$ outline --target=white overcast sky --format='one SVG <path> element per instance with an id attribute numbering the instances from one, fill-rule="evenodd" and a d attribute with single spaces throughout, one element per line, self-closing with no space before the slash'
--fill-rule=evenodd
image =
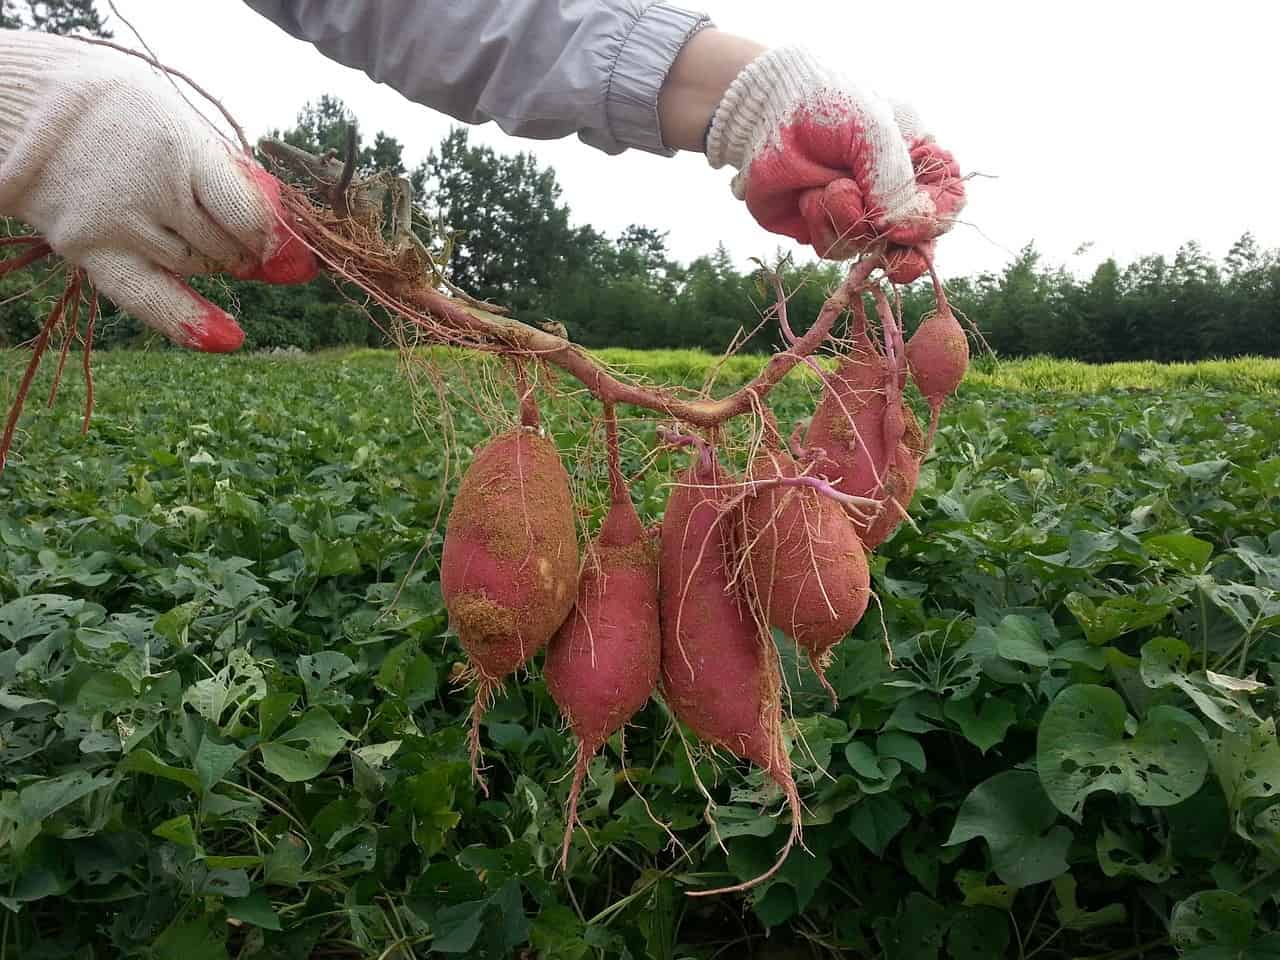
<path id="1" fill-rule="evenodd" d="M 1271 0 L 1220 0 L 1211 4 L 1162 0 L 910 0 L 874 3 L 855 0 L 685 0 L 683 6 L 708 11 L 718 26 L 772 44 L 802 42 L 870 87 L 912 101 L 965 170 L 989 175 L 972 181 L 965 221 L 939 247 L 939 266 L 950 275 L 1000 268 L 1023 244 L 1033 240 L 1051 262 L 1084 271 L 1108 255 L 1126 261 L 1144 253 L 1172 253 L 1183 240 L 1198 240 L 1216 257 L 1248 229 L 1266 246 L 1280 247 L 1280 205 L 1271 164 L 1280 159 L 1280 81 L 1274 44 L 1280 33 L 1280 4 Z M 188 72 L 223 101 L 253 137 L 290 124 L 303 103 L 327 92 L 340 96 L 361 120 L 366 137 L 383 128 L 406 144 L 406 162 L 413 167 L 455 122 L 327 59 L 234 0 L 116 0 L 163 61 Z M 669 230 L 671 252 L 686 261 L 724 242 L 737 259 L 771 255 L 780 243 L 762 231 L 728 191 L 728 171 L 712 171 L 698 155 L 665 159 L 633 152 L 610 158 L 570 138 L 559 141 L 516 140 L 489 124 L 473 128 L 473 138 L 504 151 L 530 150 L 556 170 L 575 219 L 613 233 L 633 221 Z M 115 23 L 117 38 L 132 43 L 127 30 Z"/>

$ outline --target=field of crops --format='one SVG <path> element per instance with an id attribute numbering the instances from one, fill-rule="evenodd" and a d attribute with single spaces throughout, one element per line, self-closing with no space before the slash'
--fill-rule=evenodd
<path id="1" fill-rule="evenodd" d="M 872 563 L 878 603 L 841 648 L 829 675 L 841 699 L 835 710 L 784 642 L 792 754 L 805 807 L 804 843 L 775 878 L 744 895 L 691 900 L 685 891 L 754 877 L 770 864 L 789 829 L 779 792 L 755 769 L 698 751 L 657 698 L 593 763 L 567 873 L 556 870 L 573 746 L 535 669 L 493 707 L 482 730 L 492 794 L 485 799 L 470 783 L 465 723 L 470 693 L 454 683 L 462 652 L 448 631 L 435 570 L 442 537 L 438 518 L 495 402 L 445 370 L 454 415 L 448 428 L 414 396 L 390 357 L 373 352 L 301 358 L 191 356 L 167 351 L 97 358 L 97 411 L 87 437 L 79 435 L 83 387 L 69 373 L 57 406 L 44 411 L 39 380 L 0 498 L 0 960 L 293 958 L 806 958 L 1280 958 L 1280 748 L 1275 737 L 1280 640 L 1280 361 L 1104 368 L 1031 361 L 975 370 L 946 414 L 911 515 Z M 579 397 L 564 396 L 543 411 L 577 481 L 598 481 L 604 470 Z M 643 460 L 653 425 L 623 447 L 641 515 L 655 521 L 680 453 Z M 711 360 L 695 354 L 616 354 L 608 359 L 661 381 L 700 382 Z M 775 393 L 783 423 L 808 412 L 805 383 Z M 12 395 L 14 364 L 0 368 L 0 395 Z M 738 359 L 723 374 L 741 380 L 756 361 Z"/>

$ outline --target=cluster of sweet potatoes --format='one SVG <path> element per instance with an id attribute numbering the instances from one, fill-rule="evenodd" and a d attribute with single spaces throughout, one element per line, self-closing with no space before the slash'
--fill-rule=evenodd
<path id="1" fill-rule="evenodd" d="M 440 575 L 452 626 L 467 653 L 477 692 L 472 734 L 473 761 L 478 762 L 480 717 L 502 682 L 546 647 L 545 683 L 580 744 L 567 810 L 564 858 L 575 825 L 578 796 L 590 758 L 657 693 L 696 738 L 760 766 L 780 787 L 791 808 L 791 836 L 777 864 L 754 884 L 778 869 L 799 834 L 802 809 L 782 731 L 781 677 L 771 626 L 794 640 L 821 678 L 834 648 L 860 620 L 871 596 L 867 554 L 887 538 L 906 515 L 942 404 L 962 379 L 969 360 L 967 337 L 944 301 L 906 343 L 889 305 L 877 291 L 878 329 L 869 326 L 860 296 L 853 304 L 848 344 L 805 431 L 784 444 L 767 414 L 763 439 L 740 477 L 722 464 L 712 443 L 687 436 L 696 454 L 674 487 L 656 536 L 642 525 L 620 469 L 614 410 L 607 408 L 611 504 L 597 535 L 580 558 L 569 478 L 552 441 L 530 424 L 495 437 L 478 453 L 463 479 L 448 523 Z M 902 395 L 909 375 L 933 412 L 927 439 Z"/>

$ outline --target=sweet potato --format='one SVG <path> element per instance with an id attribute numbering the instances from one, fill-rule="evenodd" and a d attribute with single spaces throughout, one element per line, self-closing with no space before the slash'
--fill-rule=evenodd
<path id="1" fill-rule="evenodd" d="M 569 614 L 574 602 L 579 559 L 569 481 L 554 444 L 528 427 L 519 427 L 490 441 L 479 452 L 463 477 L 448 520 L 441 567 L 441 588 L 451 624 L 467 654 L 477 688 L 472 717 L 472 766 L 478 765 L 480 719 L 505 679 L 542 649 Z"/>
<path id="2" fill-rule="evenodd" d="M 781 688 L 776 649 L 752 610 L 750 598 L 732 587 L 733 521 L 726 505 L 731 489 L 711 450 L 704 450 L 697 463 L 682 475 L 670 499 L 661 525 L 660 602 L 662 633 L 661 690 L 672 712 L 700 739 L 760 765 L 783 791 L 792 813 L 791 832 L 776 864 L 759 878 L 737 886 L 693 893 L 698 896 L 746 889 L 772 876 L 781 866 L 800 833 L 801 812 L 798 792 L 781 732 Z"/>
<path id="3" fill-rule="evenodd" d="M 940 402 L 954 392 L 966 373 L 970 357 L 968 340 L 962 327 L 944 300 L 939 305 L 939 309 L 921 323 L 906 345 L 907 362 L 913 380 L 931 406 Z"/>
<path id="4" fill-rule="evenodd" d="M 741 508 L 742 536 L 750 581 L 768 622 L 796 641 L 804 649 L 817 675 L 836 699 L 824 676 L 832 649 L 863 618 L 870 596 L 869 572 L 864 548 L 851 520 L 840 504 L 808 487 L 785 487 L 764 485 L 759 493 L 746 499 Z M 779 477 L 797 477 L 801 471 L 791 456 L 768 448 L 757 455 L 750 467 L 749 480 L 766 482 Z"/>
<path id="5" fill-rule="evenodd" d="M 925 441 L 917 419 L 905 403 L 900 403 L 905 425 L 903 439 L 897 445 L 893 459 L 886 469 L 884 476 L 883 503 L 878 514 L 866 521 L 855 521 L 855 527 L 866 550 L 871 551 L 888 539 L 902 521 L 914 495 L 925 450 Z"/>
<path id="6" fill-rule="evenodd" d="M 580 791 L 590 760 L 604 742 L 645 705 L 657 683 L 661 645 L 658 605 L 658 562 L 656 544 L 643 527 L 625 487 L 617 480 L 612 485 L 612 503 L 597 538 L 590 547 L 579 585 L 576 607 L 549 644 L 543 675 L 549 692 L 577 738 L 578 746 L 574 775 L 567 806 L 561 865 L 567 862 Z"/>
<path id="7" fill-rule="evenodd" d="M 924 320 L 906 344 L 905 353 L 912 378 L 928 403 L 931 413 L 931 420 L 925 447 L 931 447 L 944 402 L 957 388 L 966 373 L 970 357 L 968 339 L 950 307 L 935 274 L 934 279 L 937 303 L 937 310 Z"/>
<path id="8" fill-rule="evenodd" d="M 842 359 L 836 371 L 828 376 L 822 399 L 812 417 L 804 439 L 804 447 L 818 458 L 816 472 L 830 480 L 841 492 L 860 497 L 877 497 L 889 456 L 889 449 L 885 445 L 885 422 L 887 398 L 885 361 L 863 329 L 854 335 L 852 348 Z"/>

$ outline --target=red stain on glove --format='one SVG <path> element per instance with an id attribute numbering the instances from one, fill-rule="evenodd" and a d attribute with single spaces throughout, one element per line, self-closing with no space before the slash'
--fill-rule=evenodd
<path id="1" fill-rule="evenodd" d="M 744 199 L 753 217 L 766 229 L 812 246 L 821 258 L 841 260 L 851 258 L 881 242 L 886 243 L 892 281 L 902 284 L 925 274 L 935 239 L 947 230 L 965 200 L 964 184 L 954 157 L 931 140 L 919 138 L 909 148 L 917 189 L 933 201 L 931 214 L 887 222 L 885 209 L 870 199 L 874 192 L 870 177 L 874 162 L 871 145 L 856 118 L 835 120 L 824 111 L 804 111 L 780 131 L 780 143 L 764 148 L 751 163 Z"/>
<path id="2" fill-rule="evenodd" d="M 245 338 L 244 331 L 231 316 L 193 291 L 189 293 L 195 302 L 196 314 L 194 319 L 182 321 L 180 325 L 183 335 L 181 346 L 210 353 L 227 353 L 236 351 L 242 344 Z"/>
<path id="3" fill-rule="evenodd" d="M 286 225 L 287 216 L 282 205 L 280 182 L 258 164 L 245 163 L 247 171 L 264 196 L 273 214 L 272 232 L 266 247 L 263 261 L 235 274 L 238 279 L 263 281 L 268 283 L 286 285 L 307 283 L 319 274 L 319 264 L 313 253 Z"/>

